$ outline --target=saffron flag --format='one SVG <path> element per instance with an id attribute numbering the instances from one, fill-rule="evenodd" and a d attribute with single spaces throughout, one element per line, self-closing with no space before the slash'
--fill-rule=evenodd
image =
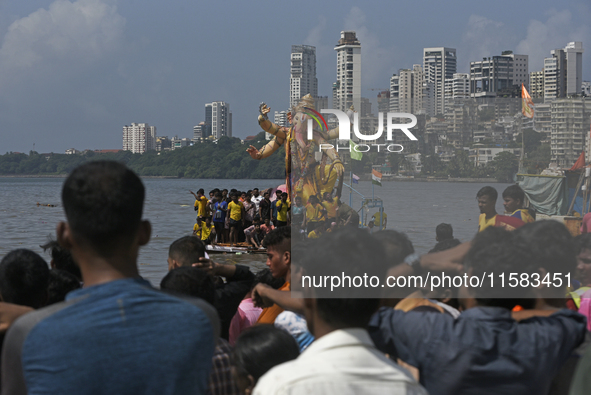
<path id="1" fill-rule="evenodd" d="M 379 185 L 377 186 L 382 186 L 381 182 L 382 174 L 374 169 L 373 171 L 372 169 L 372 184 Z"/>
<path id="2" fill-rule="evenodd" d="M 351 139 L 350 142 L 350 155 L 351 159 L 356 160 L 362 160 L 362 158 L 363 154 L 357 149 L 358 145 L 354 142 Z"/>
<path id="3" fill-rule="evenodd" d="M 529 94 L 523 84 L 522 85 L 522 115 L 528 118 L 533 118 L 534 116 L 534 104 Z"/>
<path id="4" fill-rule="evenodd" d="M 359 176 L 358 176 L 354 174 L 352 174 L 352 183 L 357 184 L 359 183 Z"/>
<path id="5" fill-rule="evenodd" d="M 583 168 L 585 165 L 585 152 L 583 151 L 575 163 L 570 170 L 571 171 L 572 171 Z"/>

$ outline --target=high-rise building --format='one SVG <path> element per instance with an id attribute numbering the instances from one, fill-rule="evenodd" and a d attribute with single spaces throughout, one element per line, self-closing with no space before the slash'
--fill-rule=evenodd
<path id="1" fill-rule="evenodd" d="M 314 98 L 315 100 L 315 107 L 316 111 L 320 112 L 323 109 L 329 109 L 329 107 L 328 96 L 319 96 Z"/>
<path id="2" fill-rule="evenodd" d="M 582 42 L 569 42 L 564 49 L 556 49 L 551 51 L 551 57 L 544 59 L 544 97 L 545 101 L 551 101 L 558 98 L 563 98 L 568 96 L 581 94 L 582 78 L 582 59 L 583 49 Z"/>
<path id="3" fill-rule="evenodd" d="M 530 72 L 530 76 L 529 93 L 532 99 L 540 98 L 544 98 L 544 71 L 537 71 L 533 72 Z"/>
<path id="4" fill-rule="evenodd" d="M 556 49 L 551 51 L 552 57 L 546 58 L 544 60 L 544 98 L 545 102 L 549 102 L 558 98 L 562 98 L 566 97 L 566 56 L 563 49 Z"/>
<path id="5" fill-rule="evenodd" d="M 424 74 L 421 65 L 413 65 L 413 69 L 399 69 L 399 75 L 392 76 L 390 83 L 391 88 L 390 93 L 390 112 L 395 112 L 417 114 L 423 113 L 423 108 Z"/>
<path id="6" fill-rule="evenodd" d="M 452 79 L 457 70 L 456 49 L 444 47 L 435 47 L 433 48 L 424 48 L 423 53 L 423 68 L 425 75 L 425 80 L 427 84 L 433 84 L 428 88 L 426 93 L 430 95 L 430 99 L 433 103 L 433 108 L 429 108 L 431 116 L 445 113 L 445 100 L 444 96 L 445 82 L 448 79 Z"/>
<path id="7" fill-rule="evenodd" d="M 563 168 L 570 168 L 575 162 L 585 148 L 586 137 L 589 131 L 589 116 L 588 103 L 586 103 L 585 98 L 574 98 L 570 99 L 557 99 L 551 102 L 551 160 Z"/>
<path id="8" fill-rule="evenodd" d="M 582 95 L 587 97 L 591 97 L 591 82 L 587 81 L 583 81 L 581 91 L 582 91 Z"/>
<path id="9" fill-rule="evenodd" d="M 130 127 L 126 125 L 123 128 L 123 150 L 141 154 L 149 150 L 156 150 L 156 126 L 150 126 L 146 123 L 131 123 Z"/>
<path id="10" fill-rule="evenodd" d="M 291 50 L 290 86 L 290 108 L 295 107 L 303 96 L 309 94 L 314 97 L 318 97 L 318 84 L 316 74 L 316 47 L 307 45 L 292 45 Z"/>
<path id="11" fill-rule="evenodd" d="M 333 107 L 338 110 L 345 111 L 353 105 L 358 112 L 361 106 L 361 45 L 354 31 L 342 31 L 340 39 L 334 49 L 337 51 L 337 79 L 333 87 Z"/>
<path id="12" fill-rule="evenodd" d="M 466 99 L 470 97 L 470 83 L 469 74 L 465 73 L 455 73 L 452 79 L 446 80 L 445 85 L 445 90 L 444 94 L 446 105 L 446 109 L 456 101 Z"/>
<path id="13" fill-rule="evenodd" d="M 205 103 L 205 118 L 204 127 L 202 131 L 202 137 L 205 138 L 210 137 L 212 134 L 212 105 L 211 103 L 207 103 L 206 105 Z"/>
<path id="14" fill-rule="evenodd" d="M 517 55 L 510 51 L 503 51 L 500 56 L 486 57 L 481 61 L 470 62 L 470 93 L 472 97 L 496 97 L 498 92 L 509 89 L 516 85 L 520 87 L 522 83 L 527 89 L 529 86 L 528 55 Z"/>
<path id="15" fill-rule="evenodd" d="M 564 49 L 566 56 L 566 75 L 567 79 L 566 84 L 566 95 L 568 96 L 577 94 L 581 94 L 582 76 L 582 63 L 583 51 L 584 53 L 582 42 L 569 42 Z"/>
<path id="16" fill-rule="evenodd" d="M 390 111 L 390 92 L 391 91 L 387 90 L 385 91 L 381 91 L 377 96 L 378 109 L 378 113 L 384 113 L 384 114 Z"/>
<path id="17" fill-rule="evenodd" d="M 192 141 L 197 142 L 199 142 L 206 138 L 205 134 L 206 126 L 204 121 L 193 127 L 193 137 Z"/>
<path id="18" fill-rule="evenodd" d="M 513 71 L 513 85 L 521 86 L 523 84 L 528 89 L 530 85 L 529 76 L 529 55 L 519 55 L 515 54 L 511 51 L 503 51 L 501 56 L 507 56 L 513 59 L 513 63 L 512 67 Z"/>
<path id="19" fill-rule="evenodd" d="M 551 106 L 552 105 L 548 104 L 539 103 L 535 105 L 534 116 L 533 120 L 534 122 L 534 129 L 536 132 L 543 133 L 545 139 L 551 139 Z"/>
<path id="20" fill-rule="evenodd" d="M 205 104 L 206 116 L 205 125 L 211 125 L 211 134 L 215 140 L 223 136 L 232 137 L 232 114 L 229 108 L 229 103 L 219 101 L 215 102 Z"/>

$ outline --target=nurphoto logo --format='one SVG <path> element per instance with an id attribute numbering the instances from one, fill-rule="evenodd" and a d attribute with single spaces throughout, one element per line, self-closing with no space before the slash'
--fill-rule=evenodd
<path id="1" fill-rule="evenodd" d="M 313 127 L 314 121 L 321 125 L 328 125 L 321 114 L 331 114 L 335 115 L 338 121 L 339 129 L 338 139 L 345 141 L 351 140 L 351 127 L 352 125 L 355 137 L 362 141 L 375 141 L 382 137 L 384 130 L 384 113 L 378 113 L 378 129 L 376 133 L 368 135 L 361 133 L 359 129 L 359 118 L 358 113 L 350 111 L 349 115 L 343 111 L 331 109 L 322 109 L 319 113 L 307 107 L 310 116 L 307 120 L 307 136 L 308 140 L 313 140 Z M 418 140 L 414 134 L 409 130 L 417 125 L 417 119 L 415 115 L 408 113 L 392 113 L 388 112 L 386 115 L 386 141 L 393 141 L 393 132 L 398 130 L 404 133 L 410 140 L 414 141 Z M 319 145 L 319 151 L 329 149 L 344 150 L 360 152 L 366 152 L 370 151 L 371 147 L 376 147 L 378 152 L 380 152 L 380 147 L 384 147 L 390 152 L 403 152 L 403 146 L 399 144 L 361 144 L 341 146 L 323 143 Z M 410 123 L 396 123 L 401 119 L 411 119 Z"/>

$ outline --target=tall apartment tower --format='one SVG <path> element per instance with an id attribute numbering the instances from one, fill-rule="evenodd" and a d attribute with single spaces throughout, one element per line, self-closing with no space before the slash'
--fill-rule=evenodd
<path id="1" fill-rule="evenodd" d="M 290 108 L 295 107 L 303 96 L 309 94 L 315 98 L 318 96 L 318 84 L 316 74 L 316 49 L 314 46 L 302 45 L 292 45 L 291 50 L 290 86 Z"/>
<path id="2" fill-rule="evenodd" d="M 453 78 L 453 74 L 457 73 L 457 68 L 456 49 L 444 47 L 435 47 L 433 48 L 424 48 L 423 53 L 423 68 L 425 75 L 425 80 L 427 84 L 432 84 L 431 89 L 427 89 L 433 103 L 433 108 L 429 108 L 430 113 L 429 115 L 433 116 L 437 114 L 443 114 L 445 111 L 445 100 L 444 96 L 445 86 L 445 80 Z"/>
<path id="3" fill-rule="evenodd" d="M 589 113 L 586 102 L 584 98 L 573 98 L 569 99 L 558 99 L 551 102 L 550 107 L 550 111 L 551 121 L 550 125 L 551 149 L 551 160 L 563 168 L 570 168 L 575 162 L 581 153 L 586 147 L 586 137 L 589 133 L 590 121 Z"/>
<path id="4" fill-rule="evenodd" d="M 336 81 L 333 85 L 333 108 L 338 110 L 345 111 L 353 105 L 358 112 L 361 107 L 361 45 L 354 31 L 342 31 L 340 39 L 334 49 L 337 53 L 337 77 Z"/>
<path id="5" fill-rule="evenodd" d="M 216 140 L 223 136 L 232 137 L 232 114 L 229 107 L 229 103 L 219 101 L 205 104 L 206 118 L 205 124 L 209 124 L 211 128 L 211 134 Z"/>
<path id="6" fill-rule="evenodd" d="M 413 65 L 413 69 L 403 69 L 399 70 L 399 75 L 394 75 L 390 81 L 390 112 L 399 112 L 404 113 L 419 114 L 423 112 L 423 108 L 424 74 L 421 65 Z"/>
<path id="7" fill-rule="evenodd" d="M 512 88 L 514 85 L 521 86 L 522 83 L 527 89 L 529 86 L 528 55 L 519 55 L 515 54 L 511 51 L 503 51 L 500 56 L 485 57 L 482 61 L 476 61 L 470 62 L 470 92 L 472 97 L 495 97 L 499 91 Z"/>
<path id="8" fill-rule="evenodd" d="M 446 80 L 445 85 L 445 90 L 444 95 L 446 103 L 446 107 L 450 106 L 457 99 L 465 99 L 470 97 L 470 88 L 469 73 L 455 73 L 452 79 Z"/>
<path id="9" fill-rule="evenodd" d="M 130 127 L 126 124 L 123 128 L 123 151 L 130 151 L 134 153 L 143 153 L 149 150 L 156 150 L 156 126 L 150 126 L 146 123 L 131 123 Z"/>
<path id="10" fill-rule="evenodd" d="M 582 54 L 584 53 L 582 42 L 569 42 L 564 49 L 556 49 L 551 51 L 551 57 L 544 59 L 544 97 L 545 101 L 551 101 L 558 98 L 563 98 L 572 95 L 581 94 L 582 78 Z"/>
<path id="11" fill-rule="evenodd" d="M 564 49 L 566 56 L 566 74 L 567 78 L 566 85 L 566 92 L 567 96 L 577 94 L 581 94 L 582 78 L 582 63 L 583 51 L 584 53 L 582 42 L 569 42 Z"/>
<path id="12" fill-rule="evenodd" d="M 544 98 L 544 71 L 536 71 L 534 72 L 529 72 L 530 76 L 529 93 L 532 98 Z"/>

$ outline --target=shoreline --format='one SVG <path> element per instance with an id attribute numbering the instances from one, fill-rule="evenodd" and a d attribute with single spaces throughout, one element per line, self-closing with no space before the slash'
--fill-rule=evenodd
<path id="1" fill-rule="evenodd" d="M 463 183 L 504 183 L 493 178 L 401 178 L 394 177 L 386 179 L 384 177 L 381 182 L 440 182 Z M 0 175 L 0 178 L 66 178 L 69 174 L 49 175 L 45 175 Z M 139 176 L 143 179 L 176 179 L 199 180 L 204 178 L 190 178 L 170 176 Z M 360 177 L 359 181 L 371 181 L 371 175 L 364 175 Z M 227 180 L 224 178 L 217 178 L 214 180 Z M 345 177 L 345 182 L 348 180 Z"/>

